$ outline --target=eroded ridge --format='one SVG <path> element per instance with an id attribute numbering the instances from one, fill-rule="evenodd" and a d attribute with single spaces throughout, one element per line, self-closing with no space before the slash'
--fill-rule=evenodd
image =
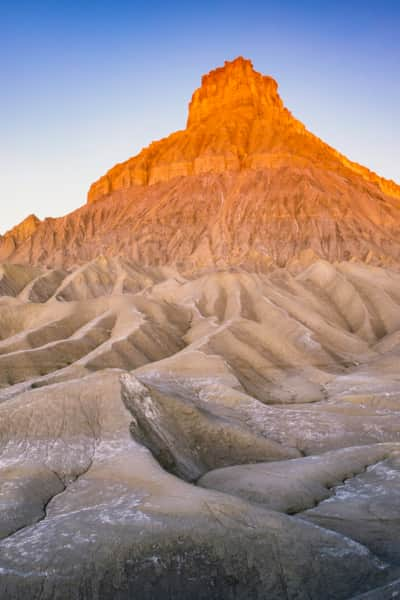
<path id="1" fill-rule="evenodd" d="M 330 264 L 322 261 L 294 271 L 277 269 L 268 274 L 241 269 L 186 275 L 174 269 L 146 269 L 128 260 L 101 258 L 66 272 L 5 266 L 6 279 L 0 304 L 0 597 L 15 599 L 129 599 L 208 598 L 349 599 L 365 593 L 373 599 L 396 589 L 400 557 L 398 499 L 400 491 L 400 382 L 398 372 L 400 345 L 400 276 L 392 270 L 351 263 Z"/>

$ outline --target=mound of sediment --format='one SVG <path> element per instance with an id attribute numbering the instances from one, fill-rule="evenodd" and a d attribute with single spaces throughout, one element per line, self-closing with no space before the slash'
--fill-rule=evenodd
<path id="1" fill-rule="evenodd" d="M 326 598 L 345 600 L 374 589 L 374 598 L 395 588 L 400 554 L 397 502 L 400 486 L 400 382 L 398 372 L 400 345 L 400 276 L 394 271 L 357 264 L 318 262 L 294 274 L 280 268 L 267 275 L 236 269 L 187 278 L 174 269 L 144 268 L 129 260 L 102 258 L 67 271 L 2 265 L 6 282 L 0 304 L 0 596 L 11 599 L 46 598 L 184 598 Z"/>

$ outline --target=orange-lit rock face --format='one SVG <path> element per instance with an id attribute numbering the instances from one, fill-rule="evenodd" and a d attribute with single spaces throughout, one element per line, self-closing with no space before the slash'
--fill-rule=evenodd
<path id="1" fill-rule="evenodd" d="M 26 218 L 19 224 L 5 234 L 7 236 L 13 237 L 17 242 L 23 241 L 31 236 L 35 231 L 41 222 L 36 215 L 31 214 Z"/>
<path id="2" fill-rule="evenodd" d="M 7 252 L 11 253 L 22 243 L 33 235 L 41 222 L 35 215 L 31 214 L 20 223 L 4 234 L 4 236 L 0 236 L 0 239 L 2 248 L 7 248 Z"/>
<path id="3" fill-rule="evenodd" d="M 349 160 L 312 134 L 283 106 L 274 80 L 255 72 L 250 61 L 239 58 L 205 76 L 190 103 L 187 128 L 151 145 L 135 157 L 114 167 L 90 188 L 88 205 L 62 218 L 24 223 L 0 240 L 0 261 L 25 262 L 58 266 L 68 266 L 95 258 L 100 254 L 108 256 L 121 255 L 147 265 L 174 265 L 186 271 L 212 267 L 247 265 L 251 268 L 267 269 L 274 265 L 309 262 L 321 257 L 330 261 L 356 259 L 377 264 L 400 265 L 400 187 Z"/>
<path id="4" fill-rule="evenodd" d="M 313 135 L 285 108 L 277 90 L 277 83 L 270 77 L 264 76 L 254 70 L 251 61 L 238 58 L 202 77 L 202 86 L 194 93 L 190 104 L 186 129 L 152 144 L 138 155 L 116 166 L 91 186 L 88 196 L 88 202 L 95 202 L 117 191 L 129 188 L 135 185 L 149 185 L 183 176 L 247 169 L 318 166 L 338 172 L 347 177 L 357 174 L 365 180 L 374 182 L 383 191 L 400 198 L 400 189 L 392 182 L 382 179 L 367 169 L 350 161 Z"/>
<path id="5" fill-rule="evenodd" d="M 219 68 L 202 77 L 202 85 L 193 95 L 189 108 L 187 128 L 198 125 L 218 116 L 236 113 L 239 118 L 257 119 L 270 117 L 272 111 L 283 110 L 283 104 L 277 92 L 277 84 L 275 80 L 254 71 L 251 61 L 239 58 L 231 62 L 226 62 L 224 67 Z"/>

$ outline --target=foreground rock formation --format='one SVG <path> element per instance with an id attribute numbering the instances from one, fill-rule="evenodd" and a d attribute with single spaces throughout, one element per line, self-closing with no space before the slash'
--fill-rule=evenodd
<path id="1" fill-rule="evenodd" d="M 391 598 L 398 587 L 400 561 L 399 498 L 400 490 L 400 275 L 394 271 L 360 264 L 318 262 L 299 271 L 277 269 L 268 275 L 235 269 L 188 277 L 170 268 L 145 268 L 124 259 L 100 259 L 68 271 L 3 264 L 0 290 L 0 597 L 10 599 L 190 599 L 318 599 Z"/>
<path id="2" fill-rule="evenodd" d="M 150 145 L 136 156 L 116 166 L 91 186 L 86 206 L 62 218 L 39 221 L 32 216 L 0 238 L 0 261 L 46 265 L 63 268 L 94 259 L 100 254 L 110 257 L 120 255 L 148 266 L 172 265 L 187 272 L 213 267 L 225 268 L 234 265 L 263 271 L 298 261 L 304 265 L 321 258 L 331 261 L 355 259 L 378 265 L 395 266 L 400 258 L 398 231 L 400 219 L 400 186 L 349 160 L 312 134 L 284 107 L 274 80 L 255 71 L 250 61 L 239 58 L 203 77 L 202 84 L 192 97 L 186 128 Z"/>
<path id="3" fill-rule="evenodd" d="M 395 598 L 400 592 L 400 244 L 400 187 L 345 158 L 306 130 L 283 105 L 274 80 L 255 72 L 249 60 L 236 59 L 204 77 L 190 104 L 187 128 L 151 145 L 135 157 L 113 168 L 90 188 L 87 205 L 62 218 L 40 220 L 32 214 L 0 239 L 0 598 L 10 600 L 250 600 L 350 600 Z"/>

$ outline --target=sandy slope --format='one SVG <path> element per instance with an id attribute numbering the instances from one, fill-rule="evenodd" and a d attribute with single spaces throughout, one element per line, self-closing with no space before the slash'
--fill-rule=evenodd
<path id="1" fill-rule="evenodd" d="M 206 598 L 347 599 L 372 589 L 394 590 L 399 564 L 400 414 L 400 275 L 395 271 L 353 263 L 317 262 L 306 268 L 258 273 L 238 268 L 186 276 L 170 268 L 144 268 L 126 260 L 101 258 L 67 271 L 2 265 L 0 284 L 0 523 L 0 598 Z"/>

